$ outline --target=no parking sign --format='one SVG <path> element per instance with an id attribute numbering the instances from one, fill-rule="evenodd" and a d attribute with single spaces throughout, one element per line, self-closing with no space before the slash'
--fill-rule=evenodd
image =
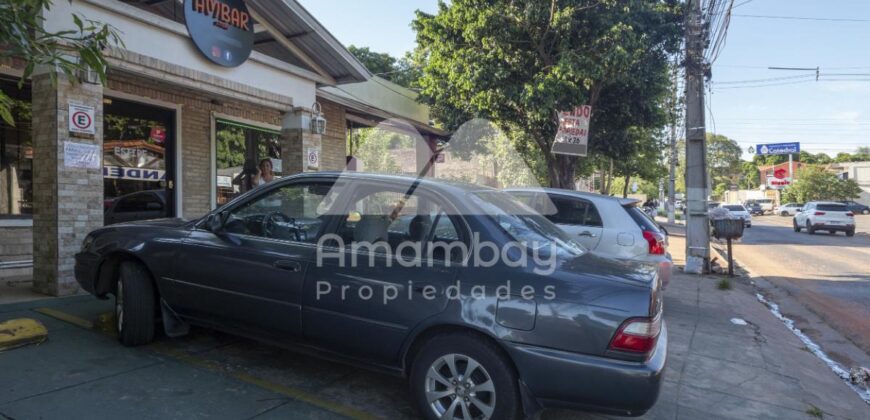
<path id="1" fill-rule="evenodd" d="M 69 120 L 68 125 L 70 133 L 91 135 L 90 136 L 95 135 L 94 112 L 94 107 L 69 103 Z"/>

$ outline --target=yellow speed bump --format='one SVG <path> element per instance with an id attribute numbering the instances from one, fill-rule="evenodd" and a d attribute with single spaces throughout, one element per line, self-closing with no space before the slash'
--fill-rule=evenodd
<path id="1" fill-rule="evenodd" d="M 0 323 L 0 352 L 30 344 L 40 343 L 47 339 L 48 332 L 44 325 L 37 320 L 26 318 L 19 318 L 6 321 Z"/>

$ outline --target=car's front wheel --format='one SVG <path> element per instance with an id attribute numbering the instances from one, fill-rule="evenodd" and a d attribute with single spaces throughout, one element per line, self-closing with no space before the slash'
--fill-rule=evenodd
<path id="1" fill-rule="evenodd" d="M 781 216 L 787 216 L 789 215 L 787 211 L 782 211 L 781 214 Z"/>
<path id="2" fill-rule="evenodd" d="M 120 273 L 115 294 L 115 323 L 119 341 L 126 346 L 136 346 L 150 343 L 153 339 L 155 332 L 155 291 L 151 277 L 146 268 L 140 264 L 132 261 L 125 261 L 120 264 Z"/>
<path id="3" fill-rule="evenodd" d="M 412 394 L 422 414 L 429 419 L 521 419 L 521 405 L 516 373 L 508 359 L 496 345 L 478 336 L 467 333 L 451 333 L 434 337 L 426 343 L 415 357 L 411 368 L 410 383 Z"/>
<path id="4" fill-rule="evenodd" d="M 866 215 L 870 215 L 870 209 L 864 209 L 862 212 L 862 214 Z"/>
<path id="5" fill-rule="evenodd" d="M 800 232 L 801 230 L 801 228 L 795 219 L 793 219 L 793 228 L 795 232 Z"/>

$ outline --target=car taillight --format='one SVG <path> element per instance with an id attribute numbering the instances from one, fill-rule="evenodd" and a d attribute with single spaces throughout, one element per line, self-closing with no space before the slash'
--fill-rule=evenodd
<path id="1" fill-rule="evenodd" d="M 623 322 L 612 339 L 608 347 L 609 350 L 620 351 L 634 353 L 650 353 L 655 347 L 656 343 L 661 331 L 662 324 L 661 313 L 653 318 L 631 318 Z"/>
<path id="2" fill-rule="evenodd" d="M 852 212 L 847 212 L 846 215 L 848 217 L 854 217 L 854 213 Z"/>
<path id="3" fill-rule="evenodd" d="M 813 214 L 816 216 L 819 216 L 827 214 L 825 212 L 817 211 Z"/>
<path id="4" fill-rule="evenodd" d="M 650 231 L 643 231 L 643 237 L 648 243 L 648 250 L 649 254 L 656 255 L 665 255 L 665 238 L 662 234 Z"/>

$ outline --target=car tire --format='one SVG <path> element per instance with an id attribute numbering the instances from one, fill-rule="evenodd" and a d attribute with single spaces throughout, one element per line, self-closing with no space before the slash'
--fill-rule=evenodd
<path id="1" fill-rule="evenodd" d="M 475 334 L 458 332 L 440 335 L 428 340 L 414 358 L 411 368 L 410 381 L 411 393 L 421 414 L 428 419 L 438 419 L 449 410 L 456 410 L 450 413 L 462 418 L 465 410 L 474 418 L 504 419 L 515 420 L 522 418 L 521 396 L 518 387 L 517 375 L 511 362 L 497 345 Z"/>
<path id="2" fill-rule="evenodd" d="M 802 228 L 798 225 L 797 221 L 793 219 L 793 228 L 795 232 L 800 232 Z"/>
<path id="3" fill-rule="evenodd" d="M 808 234 L 813 235 L 815 234 L 815 231 L 812 226 L 809 220 L 806 223 L 806 227 Z"/>
<path id="4" fill-rule="evenodd" d="M 848 230 L 845 232 L 847 237 L 853 237 L 855 234 L 855 230 Z"/>
<path id="5" fill-rule="evenodd" d="M 125 261 L 120 264 L 120 273 L 115 294 L 115 325 L 119 341 L 126 346 L 135 346 L 147 344 L 153 340 L 155 333 L 156 294 L 151 276 L 145 267 L 134 261 Z"/>
<path id="6" fill-rule="evenodd" d="M 870 215 L 870 209 L 864 209 L 862 212 L 863 215 Z"/>

